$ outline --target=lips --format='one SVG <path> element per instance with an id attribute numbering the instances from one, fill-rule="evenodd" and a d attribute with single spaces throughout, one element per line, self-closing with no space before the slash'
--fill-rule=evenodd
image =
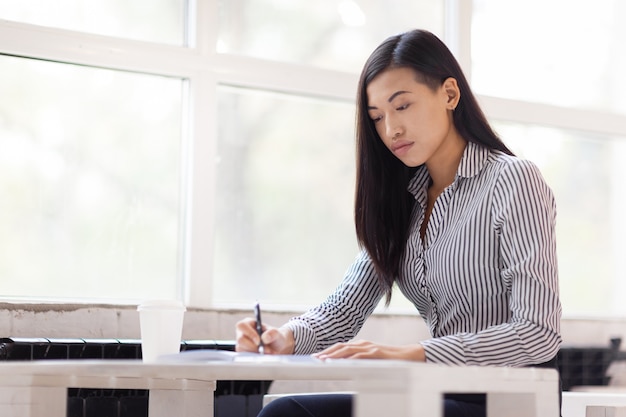
<path id="1" fill-rule="evenodd" d="M 414 142 L 406 141 L 401 141 L 394 143 L 391 147 L 392 152 L 397 155 L 403 155 L 408 152 L 408 150 L 412 147 L 413 143 Z"/>

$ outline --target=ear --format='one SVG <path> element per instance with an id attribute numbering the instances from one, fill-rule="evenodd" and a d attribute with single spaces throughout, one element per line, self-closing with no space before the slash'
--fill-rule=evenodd
<path id="1" fill-rule="evenodd" d="M 459 102 L 460 98 L 460 91 L 457 82 L 455 78 L 449 77 L 443 83 L 442 88 L 445 93 L 446 97 L 446 106 L 449 110 L 453 111 L 457 106 Z"/>

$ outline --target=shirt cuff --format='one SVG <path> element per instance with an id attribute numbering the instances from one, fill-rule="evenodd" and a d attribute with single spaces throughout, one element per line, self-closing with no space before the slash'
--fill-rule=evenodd
<path id="1" fill-rule="evenodd" d="M 423 347 L 425 352 L 426 362 L 433 363 L 446 364 L 465 365 L 467 361 L 463 347 L 460 341 L 451 340 L 451 338 L 434 338 L 421 341 L 419 342 Z"/>
<path id="2" fill-rule="evenodd" d="M 316 353 L 316 338 L 314 333 L 305 322 L 296 319 L 292 319 L 282 327 L 292 330 L 294 338 L 294 355 L 306 355 Z"/>

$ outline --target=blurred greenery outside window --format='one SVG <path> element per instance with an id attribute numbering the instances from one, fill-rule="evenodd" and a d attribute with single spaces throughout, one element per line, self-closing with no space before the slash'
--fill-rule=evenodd
<path id="1" fill-rule="evenodd" d="M 184 0 L 137 1 L 67 0 L 57 2 L 0 0 L 0 28 L 19 22 L 58 30 L 88 45 L 94 34 L 113 51 L 110 65 L 84 64 L 80 52 L 57 52 L 54 59 L 27 45 L 0 39 L 0 62 L 4 76 L 0 81 L 0 199 L 4 200 L 0 228 L 4 238 L 0 258 L 3 298 L 92 300 L 132 303 L 140 299 L 182 297 L 195 307 L 249 307 L 255 299 L 275 307 L 302 308 L 321 301 L 338 283 L 357 251 L 352 221 L 354 177 L 354 91 L 357 76 L 366 57 L 385 37 L 417 26 L 442 36 L 471 37 L 471 42 L 458 42 L 472 57 L 462 62 L 477 95 L 529 103 L 626 115 L 623 54 L 616 53 L 626 36 L 618 18 L 626 13 L 623 1 L 603 0 L 597 3 L 531 0 L 533 4 L 474 0 L 472 15 L 459 18 L 472 32 L 450 35 L 449 20 L 459 2 L 434 0 L 381 2 L 374 0 L 198 0 L 187 5 Z M 626 226 L 619 213 L 625 208 L 621 162 L 626 156 L 626 135 L 536 124 L 531 114 L 498 114 L 493 125 L 516 153 L 537 163 L 555 192 L 558 206 L 558 237 L 562 299 L 566 314 L 604 315 L 626 313 L 619 296 L 626 267 L 622 259 Z M 141 46 L 156 50 L 149 63 L 126 68 L 114 51 Z M 551 8 L 573 10 L 557 33 L 544 17 Z M 189 59 L 188 70 L 172 70 L 169 65 L 181 55 Z M 354 84 L 329 93 L 324 88 L 347 78 Z M 398 293 L 391 309 L 411 309 Z M 185 55 L 186 45 L 199 45 L 197 57 Z M 582 36 L 578 28 L 591 25 L 600 29 Z M 210 39 L 194 39 L 193 28 Z M 533 21 L 533 32 L 518 26 Z M 202 172 L 203 177 L 188 177 L 189 172 Z M 206 158 L 197 158 L 207 148 Z"/>
<path id="2" fill-rule="evenodd" d="M 2 201 L 0 267 L 3 296 L 61 298 L 109 299 L 143 297 L 160 298 L 175 294 L 178 250 L 179 185 L 180 179 L 181 80 L 6 56 L 0 56 L 3 75 L 0 79 L 0 150 L 0 194 Z"/>

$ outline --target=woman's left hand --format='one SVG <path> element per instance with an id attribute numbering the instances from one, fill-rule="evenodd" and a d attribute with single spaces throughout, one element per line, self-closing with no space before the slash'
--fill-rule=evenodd
<path id="1" fill-rule="evenodd" d="M 377 344 L 369 341 L 360 340 L 358 341 L 352 341 L 344 343 L 338 343 L 314 355 L 321 360 L 330 359 L 389 359 L 402 360 L 425 361 L 425 352 L 421 344 L 398 346 L 393 346 Z"/>

